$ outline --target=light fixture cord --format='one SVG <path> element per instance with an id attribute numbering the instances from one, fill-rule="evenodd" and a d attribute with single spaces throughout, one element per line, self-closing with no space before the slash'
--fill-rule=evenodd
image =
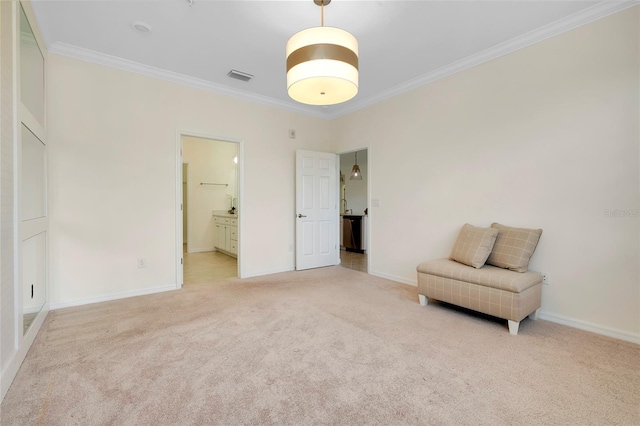
<path id="1" fill-rule="evenodd" d="M 324 27 L 324 0 L 322 0 L 321 3 L 321 26 Z"/>

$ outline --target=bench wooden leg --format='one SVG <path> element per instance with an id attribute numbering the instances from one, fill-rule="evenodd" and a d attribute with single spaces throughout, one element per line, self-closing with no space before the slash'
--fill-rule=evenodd
<path id="1" fill-rule="evenodd" d="M 538 309 L 528 316 L 530 320 L 537 320 L 539 316 L 539 309 Z"/>
<path id="2" fill-rule="evenodd" d="M 519 322 L 508 320 L 508 325 L 510 334 L 513 335 L 517 335 L 519 327 L 520 322 Z"/>
<path id="3" fill-rule="evenodd" d="M 428 300 L 426 296 L 421 294 L 418 294 L 419 300 L 420 305 L 425 306 L 427 306 L 428 302 Z"/>

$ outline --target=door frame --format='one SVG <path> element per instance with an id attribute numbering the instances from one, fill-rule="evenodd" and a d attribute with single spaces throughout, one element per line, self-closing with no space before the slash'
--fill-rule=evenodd
<path id="1" fill-rule="evenodd" d="M 238 145 L 238 195 L 237 199 L 238 205 L 238 211 L 242 211 L 244 192 L 244 141 L 241 139 L 193 131 L 178 129 L 176 133 L 175 176 L 175 225 L 176 231 L 174 249 L 175 249 L 176 269 L 176 289 L 181 289 L 184 281 L 183 248 L 183 218 L 181 204 L 182 206 L 182 166 L 183 162 L 182 149 L 182 141 L 183 137 L 193 137 L 223 142 L 234 143 Z M 244 277 L 242 262 L 244 248 L 243 239 L 243 214 L 238 214 L 238 244 L 237 267 L 237 275 L 240 279 Z"/>
<path id="2" fill-rule="evenodd" d="M 190 182 L 189 177 L 189 163 L 182 162 L 182 172 L 184 172 L 184 166 L 186 164 L 187 173 L 186 198 L 183 191 L 182 196 L 181 202 L 183 203 L 183 211 L 185 207 L 184 202 L 186 199 L 186 205 L 189 206 L 189 196 L 188 183 Z M 187 216 L 183 215 L 183 232 L 182 236 L 183 244 L 184 246 L 184 222 L 186 222 L 187 236 L 188 239 L 188 234 L 190 227 L 190 223 L 189 212 L 187 209 Z M 187 238 L 187 252 L 189 252 L 189 241 Z M 184 173 L 181 176 L 183 182 L 184 180 Z M 184 190 L 185 185 L 183 185 Z"/>
<path id="3" fill-rule="evenodd" d="M 364 150 L 367 150 L 367 176 L 365 177 L 367 182 L 367 216 L 365 232 L 366 232 L 366 248 L 365 246 L 367 257 L 367 273 L 371 274 L 371 270 L 372 238 L 372 222 L 371 189 L 372 185 L 371 172 L 372 168 L 370 159 L 372 150 L 371 145 L 337 152 L 338 160 L 337 162 L 338 172 L 341 172 L 340 156 L 344 154 L 348 154 Z M 341 198 L 340 191 L 340 183 L 338 178 L 338 188 L 337 201 L 339 206 Z M 340 264 L 340 249 L 338 253 Z M 340 214 L 340 207 L 337 214 Z M 348 179 L 346 175 L 344 179 Z M 340 236 L 339 234 L 338 234 L 338 241 Z M 338 228 L 338 233 L 341 232 Z"/>

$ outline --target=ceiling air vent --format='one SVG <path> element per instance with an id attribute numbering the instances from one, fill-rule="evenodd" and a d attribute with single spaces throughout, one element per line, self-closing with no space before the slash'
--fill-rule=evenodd
<path id="1" fill-rule="evenodd" d="M 229 71 L 227 75 L 231 78 L 237 79 L 246 82 L 252 79 L 253 75 L 243 72 L 231 69 L 233 70 Z"/>

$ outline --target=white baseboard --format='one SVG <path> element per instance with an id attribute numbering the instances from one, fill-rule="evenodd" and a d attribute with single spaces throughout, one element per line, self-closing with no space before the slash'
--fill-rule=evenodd
<path id="1" fill-rule="evenodd" d="M 168 291 L 176 290 L 178 288 L 174 285 L 165 286 L 136 290 L 128 291 L 99 296 L 82 299 L 78 299 L 63 301 L 52 302 L 50 305 L 50 310 L 55 310 L 69 307 L 78 306 L 114 300 L 158 293 Z"/>
<path id="2" fill-rule="evenodd" d="M 223 249 L 217 248 L 216 247 L 215 251 L 237 259 L 238 256 L 237 253 L 233 253 L 229 251 Z"/>
<path id="3" fill-rule="evenodd" d="M 539 314 L 539 318 L 545 320 L 575 328 L 618 339 L 638 344 L 640 344 L 640 334 L 631 333 L 624 331 L 604 326 L 559 315 L 540 311 Z"/>
<path id="4" fill-rule="evenodd" d="M 369 274 L 372 275 L 382 278 L 388 279 L 394 281 L 409 285 L 416 287 L 417 287 L 417 281 L 391 275 L 382 273 L 375 271 L 369 271 Z"/>
<path id="5" fill-rule="evenodd" d="M 26 307 L 24 307 L 22 313 L 25 314 L 31 314 L 40 312 L 42 309 L 42 305 L 38 306 Z"/>
<path id="6" fill-rule="evenodd" d="M 294 268 L 292 267 L 287 267 L 283 268 L 278 268 L 269 270 L 255 271 L 251 271 L 242 275 L 240 278 L 244 279 L 246 278 L 250 278 L 268 275 L 285 272 L 289 272 L 294 270 Z"/>
<path id="7" fill-rule="evenodd" d="M 188 249 L 188 253 L 194 253 L 207 252 L 216 251 L 216 248 L 214 247 L 205 247 L 203 248 L 194 248 Z"/>

